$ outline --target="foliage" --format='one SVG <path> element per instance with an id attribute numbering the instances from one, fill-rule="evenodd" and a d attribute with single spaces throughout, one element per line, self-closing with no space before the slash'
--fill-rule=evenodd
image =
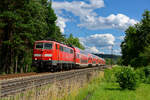
<path id="1" fill-rule="evenodd" d="M 150 76 L 150 66 L 147 66 L 144 68 L 145 76 L 148 77 Z"/>
<path id="2" fill-rule="evenodd" d="M 114 65 L 115 64 L 114 59 L 108 58 L 104 59 L 106 60 L 106 64 L 109 65 Z"/>
<path id="3" fill-rule="evenodd" d="M 147 95 L 150 93 L 149 88 L 150 90 L 150 85 L 146 84 L 143 84 L 143 83 L 139 85 L 139 86 L 136 90 L 132 91 L 128 90 L 122 90 L 119 85 L 118 83 L 112 82 L 102 81 L 104 80 L 98 81 L 100 79 L 96 79 L 98 80 L 92 81 L 92 83 L 87 86 L 91 89 L 85 88 L 83 92 L 82 90 L 79 95 L 80 96 L 82 97 L 82 94 L 86 94 L 87 95 L 89 100 L 129 100 L 133 99 L 134 100 L 136 97 L 136 100 L 150 100 L 150 95 Z M 115 68 L 116 72 L 120 71 L 122 68 L 122 66 L 115 66 L 112 70 Z M 93 93 L 91 95 L 87 94 L 89 93 Z M 94 89 L 94 91 L 91 90 Z M 81 99 L 83 100 L 83 98 Z M 77 98 L 76 100 L 78 100 Z"/>
<path id="4" fill-rule="evenodd" d="M 105 69 L 104 72 L 104 81 L 109 82 L 116 82 L 116 79 L 115 74 L 117 73 L 121 70 L 121 66 L 116 66 L 111 69 Z"/>
<path id="5" fill-rule="evenodd" d="M 83 45 L 80 43 L 79 39 L 75 37 L 71 34 L 70 35 L 68 39 L 67 38 L 67 43 L 79 48 L 84 50 L 85 49 Z"/>
<path id="6" fill-rule="evenodd" d="M 146 68 L 142 67 L 141 68 L 137 68 L 136 71 L 135 69 L 137 76 L 138 74 L 139 80 L 140 83 L 144 83 L 146 79 L 146 78 L 144 70 Z"/>
<path id="7" fill-rule="evenodd" d="M 150 66 L 146 66 L 143 70 L 145 75 L 145 81 L 143 82 L 150 84 Z"/>
<path id="8" fill-rule="evenodd" d="M 135 70 L 137 75 L 138 75 L 139 79 L 139 80 L 141 83 L 145 83 L 150 84 L 150 66 L 146 66 L 144 67 L 138 68 Z"/>
<path id="9" fill-rule="evenodd" d="M 130 26 L 125 32 L 126 35 L 124 40 L 121 45 L 122 53 L 122 64 L 128 66 L 126 65 L 130 65 L 134 67 L 140 67 L 145 66 L 149 64 L 150 56 L 149 58 L 150 52 L 149 53 L 150 49 L 149 50 L 150 43 L 150 11 L 145 11 L 143 15 L 143 19 L 138 23 L 134 25 L 136 26 Z"/>
<path id="10" fill-rule="evenodd" d="M 122 65 L 122 61 L 123 62 L 121 58 L 118 58 L 117 61 L 117 65 Z"/>
<path id="11" fill-rule="evenodd" d="M 5 1 L 1 1 L 0 6 L 0 56 L 0 66 L 1 72 L 11 73 L 18 72 L 27 72 L 32 70 L 31 66 L 32 60 L 32 50 L 34 41 L 44 39 L 52 38 L 56 38 L 56 40 L 62 41 L 64 37 L 62 35 L 58 26 L 56 26 L 56 20 L 57 18 L 55 14 L 53 9 L 51 8 L 51 4 L 52 3 L 47 0 L 11 0 L 13 1 L 7 0 L 3 0 Z"/>
<path id="12" fill-rule="evenodd" d="M 117 81 L 122 89 L 127 89 L 132 90 L 137 88 L 135 87 L 137 87 L 139 82 L 139 78 L 137 74 L 136 73 L 133 68 L 129 67 L 122 67 L 122 69 L 117 73 L 116 74 Z"/>

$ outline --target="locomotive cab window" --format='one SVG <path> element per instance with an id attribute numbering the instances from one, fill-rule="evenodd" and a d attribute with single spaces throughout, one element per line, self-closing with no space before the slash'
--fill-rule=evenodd
<path id="1" fill-rule="evenodd" d="M 43 49 L 43 43 L 37 43 L 35 47 L 37 49 Z"/>
<path id="2" fill-rule="evenodd" d="M 37 49 L 52 49 L 52 43 L 37 43 L 35 47 Z"/>
<path id="3" fill-rule="evenodd" d="M 44 49 L 52 49 L 52 43 L 45 43 L 44 45 Z"/>

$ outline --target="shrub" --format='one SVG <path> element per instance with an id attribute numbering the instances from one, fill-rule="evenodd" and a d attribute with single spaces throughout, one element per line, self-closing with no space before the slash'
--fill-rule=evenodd
<path id="1" fill-rule="evenodd" d="M 150 66 L 147 66 L 144 68 L 145 76 L 148 77 L 150 76 Z"/>
<path id="2" fill-rule="evenodd" d="M 139 80 L 141 83 L 145 82 L 146 78 L 144 70 L 146 68 L 143 67 L 141 68 L 136 69 L 136 74 L 138 75 L 139 79 Z"/>
<path id="3" fill-rule="evenodd" d="M 115 74 L 119 72 L 121 69 L 121 67 L 120 66 L 116 66 L 111 69 L 105 69 L 104 72 L 104 80 L 107 82 L 116 82 L 116 79 Z"/>
<path id="4" fill-rule="evenodd" d="M 129 67 L 122 67 L 120 71 L 117 73 L 116 74 L 117 81 L 122 89 L 127 89 L 132 90 L 136 89 L 137 85 L 138 87 L 139 80 L 138 76 L 134 70 L 133 68 Z"/>
<path id="5" fill-rule="evenodd" d="M 144 69 L 145 77 L 145 83 L 146 83 L 150 84 L 150 66 L 146 66 Z"/>

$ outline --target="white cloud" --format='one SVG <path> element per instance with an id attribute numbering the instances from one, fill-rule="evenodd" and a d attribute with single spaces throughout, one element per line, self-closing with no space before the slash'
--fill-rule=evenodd
<path id="1" fill-rule="evenodd" d="M 92 30 L 103 29 L 112 29 L 112 28 L 124 30 L 128 28 L 129 26 L 133 26 L 135 24 L 139 22 L 133 19 L 131 19 L 127 16 L 122 14 L 118 14 L 116 15 L 112 14 L 107 17 L 103 17 L 99 16 L 100 17 L 90 16 L 91 17 L 85 20 L 84 21 L 83 19 L 81 24 L 78 24 L 78 26 L 83 27 L 87 27 L 87 28 Z"/>
<path id="2" fill-rule="evenodd" d="M 111 46 L 114 45 L 115 38 L 112 34 L 106 33 L 108 34 L 97 34 L 91 35 L 87 37 L 81 37 L 79 38 L 81 43 L 83 44 L 86 49 L 84 50 L 92 53 L 105 53 L 103 51 L 107 50 L 113 47 Z"/>
<path id="3" fill-rule="evenodd" d="M 81 43 L 84 45 L 92 46 L 101 47 L 108 47 L 112 45 L 114 45 L 115 38 L 112 34 L 106 33 L 108 34 L 97 34 L 91 35 L 87 37 L 83 38 L 80 38 Z"/>
<path id="4" fill-rule="evenodd" d="M 82 19 L 86 19 L 87 17 L 87 16 L 91 15 L 89 16 L 93 15 L 92 16 L 98 15 L 94 12 L 93 11 L 94 9 L 103 7 L 104 5 L 104 4 L 103 0 L 90 0 L 90 4 L 88 4 L 82 1 L 78 1 L 66 2 L 68 1 L 62 2 L 54 2 L 52 3 L 52 7 L 55 9 L 56 13 L 60 15 L 60 14 L 62 15 L 64 14 L 60 11 L 64 10 L 72 13 L 76 16 L 79 16 L 81 20 Z M 58 12 L 60 13 L 57 13 Z"/>
<path id="5" fill-rule="evenodd" d="M 96 34 L 85 37 L 81 37 L 79 38 L 81 43 L 84 45 L 85 49 L 85 51 L 93 53 L 99 53 L 104 54 L 104 52 L 110 54 L 111 54 L 111 53 L 113 49 L 113 54 L 121 55 L 121 53 L 120 44 L 119 46 L 120 42 L 115 42 L 115 38 L 112 34 L 108 33 L 104 34 Z"/>
<path id="6" fill-rule="evenodd" d="M 101 52 L 94 46 L 90 47 L 86 47 L 85 51 L 92 53 L 103 53 Z"/>
<path id="7" fill-rule="evenodd" d="M 104 7 L 104 1 L 102 0 L 89 0 L 89 3 L 88 3 L 81 1 L 74 1 L 70 2 L 66 1 L 62 2 L 53 2 L 52 6 L 55 10 L 58 15 L 64 16 L 63 11 L 64 10 L 68 12 L 70 12 L 76 16 L 79 16 L 80 20 L 80 24 L 77 25 L 80 27 L 84 27 L 88 29 L 94 30 L 101 29 L 109 29 L 113 28 L 118 29 L 122 29 L 124 30 L 129 27 L 128 26 L 136 24 L 138 21 L 131 19 L 127 16 L 123 14 L 118 14 L 116 15 L 112 14 L 107 17 L 103 17 L 98 15 L 94 10 L 100 8 Z"/>
<path id="8" fill-rule="evenodd" d="M 63 33 L 64 33 L 64 30 L 66 26 L 66 23 L 68 20 L 62 17 L 58 16 L 58 18 L 56 22 L 56 25 L 60 27 L 60 31 Z"/>

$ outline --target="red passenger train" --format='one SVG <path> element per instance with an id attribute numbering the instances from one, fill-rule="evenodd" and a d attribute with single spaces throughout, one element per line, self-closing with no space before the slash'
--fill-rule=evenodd
<path id="1" fill-rule="evenodd" d="M 105 65 L 105 60 L 97 56 L 84 51 L 79 49 L 79 48 L 74 47 L 65 45 L 65 44 L 60 43 L 55 41 L 42 40 L 40 41 L 36 41 L 34 44 L 33 54 L 32 61 L 32 65 L 37 67 L 41 72 L 46 71 L 51 71 L 68 70 L 70 69 L 77 68 L 92 67 L 101 65 Z"/>

